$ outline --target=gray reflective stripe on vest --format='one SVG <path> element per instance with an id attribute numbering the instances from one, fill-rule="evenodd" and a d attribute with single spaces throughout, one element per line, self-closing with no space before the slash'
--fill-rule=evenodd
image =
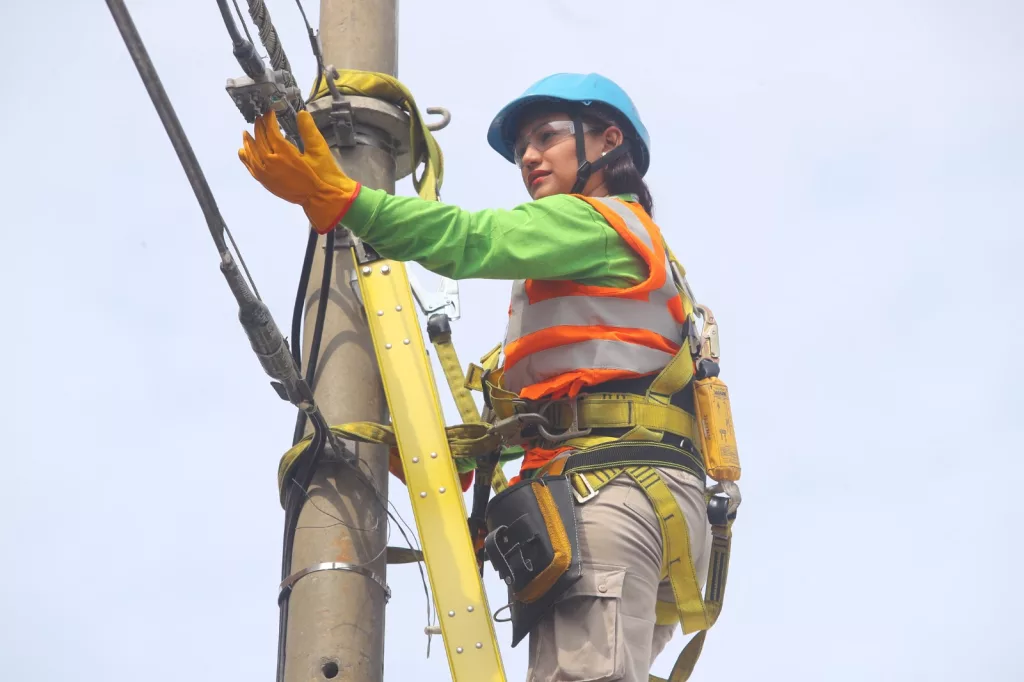
<path id="1" fill-rule="evenodd" d="M 675 321 L 667 309 L 668 300 L 658 292 L 652 292 L 651 302 L 608 297 L 575 296 L 550 299 L 527 306 L 513 306 L 505 343 L 510 343 L 529 334 L 556 326 L 599 326 L 632 328 L 652 331 L 676 343 L 682 338 L 683 326 Z M 673 285 L 671 295 L 678 295 Z"/>
<path id="2" fill-rule="evenodd" d="M 597 200 L 604 204 L 623 220 L 627 228 L 645 244 L 647 248 L 653 251 L 654 247 L 650 235 L 643 223 L 635 213 L 623 202 L 614 198 L 608 197 L 598 197 Z"/>
<path id="3" fill-rule="evenodd" d="M 557 347 L 527 355 L 510 368 L 506 367 L 504 375 L 505 387 L 513 392 L 517 392 L 528 386 L 565 373 L 581 369 L 622 370 L 637 374 L 646 374 L 660 371 L 672 358 L 674 354 L 631 343 L 604 339 L 593 339 Z"/>

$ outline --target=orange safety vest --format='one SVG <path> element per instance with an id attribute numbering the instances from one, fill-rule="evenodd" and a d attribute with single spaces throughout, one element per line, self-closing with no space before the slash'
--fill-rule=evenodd
<path id="1" fill-rule="evenodd" d="M 521 280 L 513 284 L 509 324 L 504 343 L 504 387 L 529 400 L 575 397 L 581 389 L 614 380 L 654 375 L 664 368 L 685 342 L 686 322 L 682 299 L 672 277 L 660 230 L 640 205 L 613 198 L 575 195 L 592 205 L 647 265 L 649 275 L 645 281 L 627 288 L 582 285 L 571 281 Z M 523 462 L 523 470 L 537 468 L 565 447 L 552 450 L 530 450 Z"/>

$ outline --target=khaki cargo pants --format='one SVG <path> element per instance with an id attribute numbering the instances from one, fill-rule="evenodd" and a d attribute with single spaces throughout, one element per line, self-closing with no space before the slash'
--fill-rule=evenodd
<path id="1" fill-rule="evenodd" d="M 657 517 L 643 490 L 624 473 L 602 487 L 596 496 L 576 508 L 583 576 L 553 607 L 530 633 L 527 682 L 648 682 L 651 663 L 671 639 L 677 626 L 658 626 L 655 622 L 656 599 L 674 601 L 668 580 L 661 581 L 662 544 Z M 658 468 L 686 516 L 691 550 L 701 587 L 706 580 L 711 546 L 711 534 L 703 494 L 703 483 L 689 473 L 672 469 Z"/>

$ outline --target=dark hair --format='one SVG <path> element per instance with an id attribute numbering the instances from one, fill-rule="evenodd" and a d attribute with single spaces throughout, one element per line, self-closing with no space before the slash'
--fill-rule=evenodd
<path id="1" fill-rule="evenodd" d="M 623 145 L 627 145 L 627 152 L 604 167 L 604 184 L 610 195 L 627 194 L 636 194 L 639 202 L 649 216 L 653 217 L 653 198 L 633 159 L 633 147 L 635 136 L 631 125 L 618 123 L 609 112 L 599 110 L 583 114 L 583 120 L 598 129 L 593 132 L 602 132 L 612 125 L 620 128 L 624 134 Z"/>

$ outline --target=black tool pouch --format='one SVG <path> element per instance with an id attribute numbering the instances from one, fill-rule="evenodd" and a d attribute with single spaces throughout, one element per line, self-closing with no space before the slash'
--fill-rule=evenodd
<path id="1" fill-rule="evenodd" d="M 572 491 L 567 478 L 563 476 L 546 476 L 523 481 L 495 496 L 488 505 L 486 519 L 488 534 L 485 540 L 485 551 L 490 562 L 508 586 L 514 647 L 524 638 L 544 614 L 565 591 L 581 578 L 582 572 Z"/>

